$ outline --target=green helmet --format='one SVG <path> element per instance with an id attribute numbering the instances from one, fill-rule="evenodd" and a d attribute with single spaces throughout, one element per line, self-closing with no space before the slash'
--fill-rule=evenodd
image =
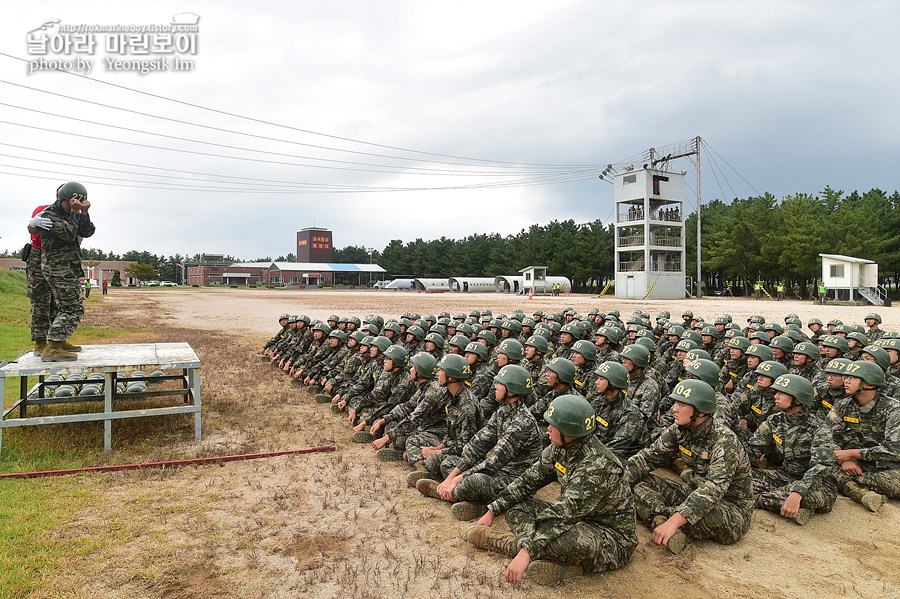
<path id="1" fill-rule="evenodd" d="M 808 339 L 800 331 L 789 328 L 784 332 L 783 336 L 790 338 L 795 344 Z M 788 326 L 793 326 L 792 324 Z"/>
<path id="2" fill-rule="evenodd" d="M 799 403 L 805 406 L 813 404 L 814 396 L 813 386 L 810 381 L 798 375 L 792 374 L 785 374 L 778 377 L 771 386 L 772 389 L 784 392 L 790 395 Z"/>
<path id="3" fill-rule="evenodd" d="M 456 354 L 445 354 L 437 365 L 438 370 L 444 370 L 446 374 L 449 378 L 462 381 L 466 381 L 470 379 L 472 375 L 471 368 L 464 356 Z"/>
<path id="4" fill-rule="evenodd" d="M 356 330 L 351 333 L 349 337 L 355 340 L 359 345 L 366 336 L 362 331 Z"/>
<path id="5" fill-rule="evenodd" d="M 793 347 L 792 353 L 805 355 L 812 360 L 818 360 L 820 356 L 817 346 L 810 342 L 801 342 Z"/>
<path id="6" fill-rule="evenodd" d="M 719 381 L 720 369 L 715 363 L 710 360 L 700 358 L 692 361 L 686 370 L 690 374 L 694 375 L 711 386 L 717 385 Z"/>
<path id="7" fill-rule="evenodd" d="M 444 338 L 448 337 L 447 336 L 447 328 L 440 324 L 436 324 L 431 326 L 428 332 L 431 333 L 436 333 L 440 335 Z"/>
<path id="8" fill-rule="evenodd" d="M 367 333 L 372 336 L 378 336 L 379 332 L 378 327 L 371 323 L 366 323 L 360 327 L 360 331 L 361 330 Z"/>
<path id="9" fill-rule="evenodd" d="M 391 359 L 395 367 L 406 367 L 409 361 L 408 351 L 400 345 L 390 345 L 384 352 L 386 359 Z M 419 352 L 423 354 L 428 352 Z M 387 339 L 383 337 L 379 339 Z"/>
<path id="10" fill-rule="evenodd" d="M 770 342 L 769 336 L 765 333 L 761 331 L 756 331 L 750 335 L 749 339 L 751 340 L 756 339 L 760 341 L 764 345 L 768 346 Z"/>
<path id="11" fill-rule="evenodd" d="M 682 340 L 687 339 L 691 340 L 699 346 L 703 343 L 701 335 L 697 332 L 692 330 L 686 330 L 682 336 Z"/>
<path id="12" fill-rule="evenodd" d="M 328 336 L 331 338 L 335 338 L 339 339 L 341 343 L 347 342 L 347 335 L 343 330 L 336 329 L 330 332 Z"/>
<path id="13" fill-rule="evenodd" d="M 647 348 L 652 354 L 656 349 L 656 345 L 651 337 L 640 337 L 635 340 L 635 345 L 641 345 Z"/>
<path id="14" fill-rule="evenodd" d="M 744 353 L 748 356 L 756 356 L 761 362 L 774 360 L 774 356 L 771 348 L 766 345 L 760 344 L 751 344 Z"/>
<path id="15" fill-rule="evenodd" d="M 408 359 L 416 369 L 416 372 L 418 376 L 428 379 L 433 379 L 437 373 L 437 361 L 432 355 L 426 352 L 418 352 L 413 357 Z"/>
<path id="16" fill-rule="evenodd" d="M 577 339 L 581 336 L 581 329 L 576 324 L 572 323 L 567 323 L 561 327 L 560 333 L 568 333 Z"/>
<path id="17" fill-rule="evenodd" d="M 880 387 L 885 385 L 885 379 L 884 372 L 879 365 L 871 362 L 863 361 L 853 361 L 846 369 L 846 375 L 856 377 L 861 379 L 867 383 L 873 385 Z"/>
<path id="18" fill-rule="evenodd" d="M 534 347 L 539 352 L 543 354 L 548 351 L 549 347 L 547 340 L 543 335 L 537 334 L 533 335 L 526 341 L 525 346 L 530 346 Z M 595 353 L 596 356 L 596 350 Z"/>
<path id="19" fill-rule="evenodd" d="M 477 334 L 477 338 L 487 340 L 488 344 L 492 346 L 496 345 L 497 341 L 496 335 L 491 331 L 487 329 L 484 329 Z"/>
<path id="20" fill-rule="evenodd" d="M 820 327 L 825 325 L 824 324 L 821 320 L 821 319 L 816 318 L 812 318 L 808 320 L 807 325 L 808 326 L 815 324 L 819 325 Z"/>
<path id="21" fill-rule="evenodd" d="M 612 361 L 605 361 L 594 370 L 594 374 L 607 380 L 612 387 L 623 390 L 628 388 L 628 372 L 624 366 L 620 363 Z"/>
<path id="22" fill-rule="evenodd" d="M 464 349 L 464 353 L 473 353 L 477 355 L 482 360 L 489 360 L 489 352 L 487 347 L 483 344 L 479 342 L 469 342 Z"/>
<path id="23" fill-rule="evenodd" d="M 789 316 L 785 318 L 785 324 L 788 325 L 794 325 L 802 327 L 802 321 L 799 317 L 795 316 Z"/>
<path id="24" fill-rule="evenodd" d="M 734 336 L 729 340 L 728 345 L 729 348 L 734 348 L 746 353 L 751 345 L 750 341 L 746 338 L 741 336 Z"/>
<path id="25" fill-rule="evenodd" d="M 780 376 L 788 373 L 788 369 L 780 362 L 772 360 L 773 361 L 765 361 L 760 363 L 754 371 L 758 375 L 763 375 L 772 378 L 773 380 Z"/>
<path id="26" fill-rule="evenodd" d="M 402 332 L 400 324 L 395 322 L 389 322 L 384 325 L 384 331 L 392 331 L 399 336 Z"/>
<path id="27" fill-rule="evenodd" d="M 714 338 L 718 338 L 722 335 L 715 326 L 711 326 L 707 325 L 702 328 L 701 332 L 701 336 L 710 336 Z"/>
<path id="28" fill-rule="evenodd" d="M 846 373 L 847 366 L 853 363 L 853 361 L 845 358 L 834 358 L 827 363 L 824 369 L 825 372 L 831 374 L 837 374 L 842 375 Z"/>
<path id="29" fill-rule="evenodd" d="M 443 348 L 444 342 L 444 338 L 439 334 L 434 332 L 430 332 L 425 337 L 425 341 L 434 343 L 438 348 Z"/>
<path id="30" fill-rule="evenodd" d="M 326 335 L 330 334 L 331 330 L 332 330 L 327 324 L 323 323 L 318 323 L 313 327 L 313 331 L 320 331 L 326 334 Z"/>
<path id="31" fill-rule="evenodd" d="M 659 320 L 666 319 L 670 319 L 671 315 L 669 311 L 665 310 L 666 311 L 662 311 L 657 315 L 656 319 Z"/>
<path id="32" fill-rule="evenodd" d="M 420 327 L 423 331 L 423 332 L 428 330 L 431 326 L 427 320 L 423 319 L 416 319 L 414 322 L 415 325 Z"/>
<path id="33" fill-rule="evenodd" d="M 882 322 L 882 319 L 880 315 L 876 313 L 869 313 L 865 316 L 864 320 L 873 319 L 879 324 L 883 323 Z"/>
<path id="34" fill-rule="evenodd" d="M 288 320 L 290 319 L 290 315 L 286 313 L 284 313 L 280 315 L 278 319 L 279 321 L 283 319 Z"/>
<path id="35" fill-rule="evenodd" d="M 575 364 L 566 358 L 555 357 L 547 365 L 548 369 L 556 373 L 559 380 L 570 385 L 574 384 L 575 376 Z"/>
<path id="36" fill-rule="evenodd" d="M 355 317 L 349 317 L 348 320 L 348 324 L 354 324 L 358 329 L 362 324 L 361 320 L 357 317 L 353 316 Z"/>
<path id="37" fill-rule="evenodd" d="M 822 337 L 820 341 L 824 347 L 832 347 L 838 349 L 839 352 L 844 353 L 849 352 L 849 346 L 845 338 L 834 335 L 827 335 Z"/>
<path id="38" fill-rule="evenodd" d="M 86 189 L 82 184 L 75 182 L 69 182 L 60 186 L 57 191 L 57 198 L 64 201 L 75 200 L 83 201 L 87 199 L 87 193 Z"/>
<path id="39" fill-rule="evenodd" d="M 340 316 L 334 314 L 325 319 L 329 322 L 334 322 L 336 323 L 340 322 Z"/>
<path id="40" fill-rule="evenodd" d="M 679 325 L 671 325 L 666 330 L 666 336 L 676 336 L 680 339 L 685 331 L 683 327 Z"/>
<path id="41" fill-rule="evenodd" d="M 450 313 L 446 311 L 442 311 L 437 314 L 439 319 L 441 318 L 445 318 L 450 319 L 451 317 Z"/>
<path id="42" fill-rule="evenodd" d="M 621 338 L 619 331 L 616 327 L 606 326 L 599 328 L 595 336 L 601 336 L 607 339 L 612 344 L 618 343 Z"/>
<path id="43" fill-rule="evenodd" d="M 699 348 L 695 348 L 687 352 L 684 359 L 690 362 L 700 359 L 711 360 L 710 354 L 705 350 Z"/>
<path id="44" fill-rule="evenodd" d="M 305 315 L 299 315 L 298 320 L 303 322 L 307 325 L 310 325 L 312 321 L 311 320 L 309 316 Z"/>
<path id="45" fill-rule="evenodd" d="M 769 330 L 775 331 L 776 335 L 780 335 L 784 332 L 784 328 L 780 324 L 772 322 L 768 322 L 764 324 L 763 330 L 767 331 L 771 331 Z"/>
<path id="46" fill-rule="evenodd" d="M 415 338 L 420 342 L 425 341 L 425 332 L 423 328 L 417 325 L 412 325 L 407 330 L 407 334 L 411 335 Z"/>
<path id="47" fill-rule="evenodd" d="M 509 338 L 502 340 L 498 348 L 499 353 L 507 355 L 510 360 L 517 361 L 524 359 L 524 346 L 517 340 Z"/>
<path id="48" fill-rule="evenodd" d="M 648 349 L 642 345 L 637 344 L 633 344 L 625 347 L 620 353 L 620 358 L 626 358 L 633 362 L 636 367 L 643 368 L 649 367 L 649 359 L 650 353 Z"/>
<path id="49" fill-rule="evenodd" d="M 289 316 L 288 317 L 288 324 L 292 323 L 297 322 L 301 319 L 299 315 L 291 315 Z"/>
<path id="50" fill-rule="evenodd" d="M 696 342 L 690 339 L 683 339 L 677 343 L 675 347 L 675 351 L 683 351 L 687 352 L 698 347 Z"/>
<path id="51" fill-rule="evenodd" d="M 363 339 L 358 343 L 362 346 L 371 347 L 375 339 L 376 338 L 370 335 L 367 335 L 363 337 Z"/>
<path id="52" fill-rule="evenodd" d="M 782 350 L 786 354 L 791 353 L 794 347 L 794 343 L 788 336 L 780 335 L 773 338 L 770 342 L 769 347 L 773 349 L 778 349 Z"/>
<path id="53" fill-rule="evenodd" d="M 451 337 L 449 341 L 449 345 L 454 346 L 460 349 L 463 353 L 470 342 L 469 338 L 464 335 L 457 334 Z M 478 345 L 484 345 L 479 343 L 478 343 Z"/>
<path id="54" fill-rule="evenodd" d="M 431 314 L 425 314 L 423 318 L 424 320 L 429 321 L 433 323 L 437 321 L 437 317 L 435 315 Z"/>
<path id="55" fill-rule="evenodd" d="M 533 388 L 531 375 L 525 368 L 517 365 L 504 365 L 494 378 L 495 382 L 504 385 L 509 393 L 520 396 L 531 394 Z"/>
<path id="56" fill-rule="evenodd" d="M 847 335 L 847 340 L 852 339 L 856 341 L 860 346 L 864 346 L 868 344 L 868 338 L 863 334 L 855 331 L 851 332 Z"/>
<path id="57" fill-rule="evenodd" d="M 517 320 L 513 319 L 505 320 L 501 326 L 501 329 L 506 329 L 511 331 L 515 335 L 519 335 L 522 331 L 522 324 Z"/>
<path id="58" fill-rule="evenodd" d="M 391 340 L 386 337 L 382 336 L 378 336 L 373 340 L 372 344 L 379 349 L 380 352 L 384 353 L 392 344 Z"/>
<path id="59" fill-rule="evenodd" d="M 594 362 L 597 358 L 596 346 L 591 342 L 584 340 L 579 340 L 574 343 L 572 347 L 572 351 L 581 354 L 587 362 Z"/>
<path id="60" fill-rule="evenodd" d="M 716 397 L 712 386 L 702 380 L 692 379 L 687 379 L 678 383 L 670 394 L 669 398 L 679 402 L 691 405 L 700 413 L 713 414 L 716 408 Z"/>
<path id="61" fill-rule="evenodd" d="M 563 395 L 554 399 L 543 416 L 545 421 L 559 430 L 562 435 L 569 437 L 584 437 L 594 432 L 596 424 L 596 418 L 593 407 L 584 397 L 576 395 Z"/>
<path id="62" fill-rule="evenodd" d="M 555 334 L 557 334 L 561 332 L 562 326 L 558 321 L 550 321 L 548 326 L 550 327 L 551 331 Z"/>

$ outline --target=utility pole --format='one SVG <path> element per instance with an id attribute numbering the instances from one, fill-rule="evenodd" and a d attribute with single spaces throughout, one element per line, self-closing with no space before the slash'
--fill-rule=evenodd
<path id="1" fill-rule="evenodd" d="M 695 150 L 697 158 L 696 167 L 696 182 L 697 204 L 697 294 L 697 298 L 701 297 L 701 284 L 702 280 L 701 275 L 701 178 L 700 145 L 701 139 L 698 135 L 695 139 Z"/>

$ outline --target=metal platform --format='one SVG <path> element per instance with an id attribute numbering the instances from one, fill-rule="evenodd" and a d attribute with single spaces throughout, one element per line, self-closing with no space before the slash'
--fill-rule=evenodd
<path id="1" fill-rule="evenodd" d="M 104 450 L 110 451 L 112 438 L 112 420 L 173 414 L 194 413 L 195 439 L 201 439 L 200 360 L 188 343 L 152 343 L 120 345 L 86 345 L 78 354 L 78 360 L 69 362 L 42 362 L 41 358 L 29 352 L 0 367 L 0 398 L 5 397 L 6 378 L 19 377 L 19 398 L 9 408 L 4 409 L 0 423 L 0 450 L 2 450 L 2 433 L 5 428 L 57 423 L 99 421 L 104 421 Z M 48 382 L 45 378 L 53 374 L 65 376 L 75 373 L 88 373 L 99 372 L 103 374 L 103 393 L 98 395 L 63 397 L 46 397 L 46 390 L 54 386 L 92 382 L 85 379 Z M 51 416 L 27 416 L 27 408 L 31 406 L 94 401 L 103 404 L 103 411 Z M 143 409 L 115 410 L 116 401 L 166 396 L 183 397 L 183 405 Z M 133 393 L 117 392 L 117 383 L 138 380 L 153 383 L 169 380 L 181 381 L 181 388 Z M 133 370 L 181 370 L 181 374 L 149 378 L 138 378 L 129 376 Z M 38 376 L 38 382 L 29 389 L 28 376 Z M 7 417 L 18 409 L 18 417 Z"/>

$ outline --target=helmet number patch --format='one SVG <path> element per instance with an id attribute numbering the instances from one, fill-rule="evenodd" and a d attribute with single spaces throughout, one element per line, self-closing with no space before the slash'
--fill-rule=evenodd
<path id="1" fill-rule="evenodd" d="M 679 383 L 675 388 L 674 392 L 679 395 L 685 398 L 689 398 L 692 390 L 689 388 L 684 386 L 683 384 Z"/>

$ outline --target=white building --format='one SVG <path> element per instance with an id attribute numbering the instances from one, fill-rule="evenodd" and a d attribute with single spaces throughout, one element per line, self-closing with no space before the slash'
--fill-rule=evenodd
<path id="1" fill-rule="evenodd" d="M 826 254 L 819 254 L 822 260 L 822 280 L 828 294 L 836 301 L 858 301 L 860 296 L 873 305 L 883 305 L 886 297 L 886 290 L 878 286 L 878 264 L 870 260 L 840 255 Z"/>
<path id="2" fill-rule="evenodd" d="M 681 299 L 685 297 L 684 174 L 645 168 L 617 174 L 614 181 L 614 198 L 616 206 L 615 267 L 615 292 L 617 298 L 658 299 Z"/>

